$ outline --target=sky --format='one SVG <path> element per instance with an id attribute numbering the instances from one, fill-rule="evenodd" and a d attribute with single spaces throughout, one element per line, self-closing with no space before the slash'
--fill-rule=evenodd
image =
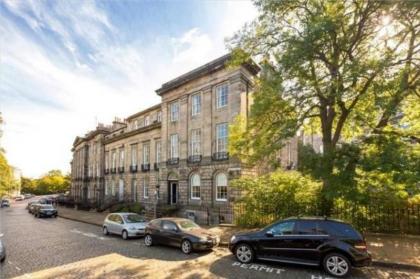
<path id="1" fill-rule="evenodd" d="M 10 164 L 21 169 L 24 176 L 37 177 L 52 169 L 60 169 L 65 172 L 70 171 L 71 149 L 75 136 L 83 136 L 86 132 L 95 128 L 98 122 L 108 124 L 116 117 L 124 118 L 150 106 L 159 103 L 160 99 L 155 92 L 163 83 L 226 53 L 225 40 L 257 15 L 256 8 L 248 1 L 212 1 L 196 0 L 192 1 L 170 0 L 165 1 L 131 0 L 114 0 L 92 1 L 88 0 L 54 1 L 30 0 L 0 0 L 0 111 L 5 121 L 0 145 L 5 149 Z"/>

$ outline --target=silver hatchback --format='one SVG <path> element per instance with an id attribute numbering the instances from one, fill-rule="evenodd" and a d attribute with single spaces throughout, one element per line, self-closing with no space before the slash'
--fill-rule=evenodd
<path id="1" fill-rule="evenodd" d="M 125 240 L 131 237 L 142 236 L 144 235 L 145 229 L 147 222 L 144 217 L 140 216 L 139 214 L 133 213 L 124 213 L 118 212 L 120 213 L 112 213 L 107 216 L 104 221 L 103 226 L 103 233 L 106 235 L 110 234 L 114 234 L 121 235 L 124 240 Z"/>

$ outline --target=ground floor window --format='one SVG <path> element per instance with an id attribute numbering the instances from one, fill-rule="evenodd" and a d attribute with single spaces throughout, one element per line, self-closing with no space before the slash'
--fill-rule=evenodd
<path id="1" fill-rule="evenodd" d="M 191 191 L 191 199 L 200 199 L 201 197 L 200 188 L 201 184 L 200 177 L 198 174 L 193 174 L 190 179 Z"/>
<path id="2" fill-rule="evenodd" d="M 148 178 L 144 177 L 146 178 L 143 178 L 143 190 L 144 198 L 148 198 L 149 196 L 149 183 Z"/>
<path id="3" fill-rule="evenodd" d="M 219 201 L 227 201 L 227 186 L 228 186 L 227 182 L 227 178 L 226 174 L 222 173 L 220 173 L 216 175 L 216 200 Z"/>

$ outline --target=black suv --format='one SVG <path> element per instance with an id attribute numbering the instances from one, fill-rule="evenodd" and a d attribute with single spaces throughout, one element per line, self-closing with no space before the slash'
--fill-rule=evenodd
<path id="1" fill-rule="evenodd" d="M 341 221 L 323 218 L 308 218 L 290 218 L 280 221 L 268 226 L 260 231 L 237 234 L 232 236 L 229 243 L 229 248 L 239 261 L 243 263 L 250 263 L 255 259 L 318 266 L 322 265 L 326 272 L 337 277 L 343 277 L 349 274 L 351 267 L 360 267 L 369 265 L 371 262 L 371 257 L 367 250 L 366 244 L 363 236 L 350 225 Z"/>

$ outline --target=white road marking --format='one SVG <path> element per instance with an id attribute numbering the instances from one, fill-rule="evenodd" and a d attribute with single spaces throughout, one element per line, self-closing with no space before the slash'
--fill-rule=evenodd
<path id="1" fill-rule="evenodd" d="M 73 229 L 71 230 L 70 231 L 70 232 L 80 234 L 87 237 L 94 238 L 105 241 L 105 240 L 109 240 L 108 239 L 101 236 L 96 235 L 98 234 L 84 232 L 77 229 Z"/>
<path id="2" fill-rule="evenodd" d="M 20 271 L 21 269 L 19 267 L 15 266 L 16 270 Z"/>
<path id="3" fill-rule="evenodd" d="M 7 262 L 10 264 L 12 264 L 12 262 L 10 261 Z"/>

